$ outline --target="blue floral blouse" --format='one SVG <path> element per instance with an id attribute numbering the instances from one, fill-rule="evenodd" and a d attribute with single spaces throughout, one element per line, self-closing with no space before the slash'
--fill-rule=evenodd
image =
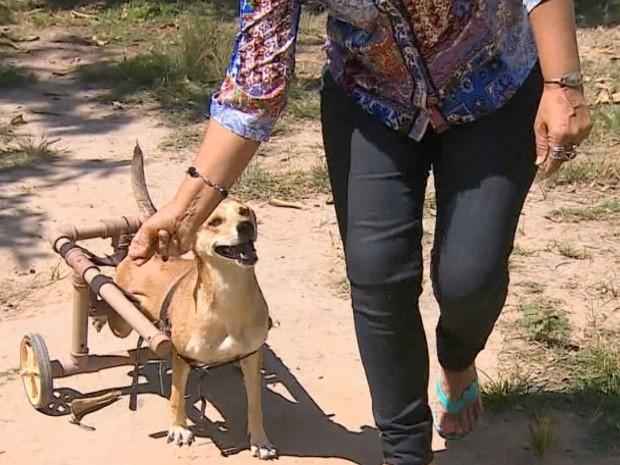
<path id="1" fill-rule="evenodd" d="M 421 139 L 429 124 L 439 133 L 452 126 L 469 122 L 502 106 L 511 98 L 536 64 L 538 57 L 528 17 L 529 12 L 544 0 L 322 0 L 328 12 L 327 31 L 327 65 L 336 81 L 358 104 L 390 127 L 417 140 Z M 278 118 L 285 106 L 288 87 L 294 74 L 296 37 L 303 0 L 241 0 L 239 28 L 229 66 L 221 85 L 212 97 L 210 111 L 212 118 L 242 137 L 260 141 L 268 140 Z"/>

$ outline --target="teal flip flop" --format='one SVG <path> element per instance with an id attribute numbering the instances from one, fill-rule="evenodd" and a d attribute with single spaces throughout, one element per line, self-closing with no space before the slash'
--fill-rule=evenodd
<path id="1" fill-rule="evenodd" d="M 436 384 L 436 390 L 437 400 L 447 412 L 454 415 L 460 413 L 465 407 L 478 400 L 480 393 L 478 379 L 477 376 L 468 387 L 464 390 L 459 399 L 453 402 L 449 400 L 447 396 L 443 391 L 441 385 L 441 379 L 438 377 Z M 433 409 L 434 425 L 437 432 L 444 439 L 453 441 L 461 439 L 467 435 L 454 433 L 450 434 L 446 433 L 442 428 L 439 422 L 439 418 L 436 406 Z"/>

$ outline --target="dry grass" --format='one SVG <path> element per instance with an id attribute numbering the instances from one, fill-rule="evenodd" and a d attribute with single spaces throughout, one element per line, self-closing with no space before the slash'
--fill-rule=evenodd
<path id="1" fill-rule="evenodd" d="M 557 442 L 556 436 L 554 432 L 554 421 L 552 417 L 548 416 L 541 416 L 536 412 L 535 418 L 530 424 L 530 433 L 528 443 L 529 447 L 537 458 L 543 458 L 553 447 Z"/>
<path id="2" fill-rule="evenodd" d="M 56 141 L 43 138 L 37 141 L 32 137 L 13 135 L 11 131 L 5 128 L 0 130 L 0 173 L 17 169 L 24 168 L 38 164 L 42 162 L 48 162 L 54 160 L 59 156 L 59 152 L 52 147 Z"/>
<path id="3" fill-rule="evenodd" d="M 329 180 L 326 165 L 317 165 L 308 170 L 296 170 L 284 173 L 273 174 L 254 163 L 251 163 L 246 169 L 232 191 L 241 198 L 256 200 L 268 200 L 272 198 L 279 198 L 285 200 L 300 200 L 318 194 L 328 194 L 330 190 Z"/>
<path id="4" fill-rule="evenodd" d="M 554 210 L 550 212 L 549 216 L 556 220 L 577 223 L 583 221 L 602 221 L 615 219 L 620 217 L 620 200 L 615 199 L 596 204 L 598 205 L 575 208 L 567 208 L 565 207 Z"/>

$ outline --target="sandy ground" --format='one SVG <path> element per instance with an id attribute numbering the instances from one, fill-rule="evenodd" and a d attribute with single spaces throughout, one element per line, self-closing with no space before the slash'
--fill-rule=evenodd
<path id="1" fill-rule="evenodd" d="M 51 278 L 59 261 L 43 238 L 44 229 L 55 223 L 87 223 L 136 212 L 130 189 L 128 161 L 137 138 L 147 154 L 147 176 L 155 201 L 160 204 L 175 191 L 190 153 L 164 153 L 158 144 L 174 130 L 163 124 L 156 108 L 137 106 L 119 111 L 93 100 L 96 90 L 81 87 L 72 76 L 56 77 L 51 72 L 94 57 L 92 48 L 41 41 L 35 53 L 19 57 L 20 63 L 32 66 L 39 78 L 37 84 L 0 94 L 0 117 L 4 123 L 21 113 L 29 123 L 18 131 L 60 140 L 54 145 L 65 152 L 59 160 L 20 170 L 0 173 L 0 436 L 0 462 L 61 465 L 151 462 L 161 464 L 199 463 L 244 464 L 252 462 L 245 437 L 245 397 L 239 374 L 233 367 L 213 371 L 204 382 L 209 401 L 205 419 L 200 418 L 197 395 L 198 378 L 192 378 L 188 391 L 188 411 L 198 437 L 193 447 L 180 449 L 166 444 L 168 377 L 160 379 L 153 363 L 142 368 L 136 411 L 129 410 L 130 366 L 55 381 L 60 400 L 117 386 L 125 393 L 121 400 L 84 418 L 96 430 L 88 431 L 70 423 L 65 415 L 47 416 L 30 407 L 16 371 L 20 339 L 29 331 L 43 334 L 52 358 L 68 355 L 71 335 L 71 285 L 66 266 L 60 265 L 61 279 Z M 280 209 L 256 202 L 260 224 L 258 276 L 278 327 L 272 330 L 265 353 L 266 384 L 264 397 L 267 433 L 280 452 L 282 464 L 377 464 L 380 460 L 376 430 L 372 426 L 369 398 L 355 343 L 349 302 L 339 289 L 342 273 L 334 213 L 323 197 L 307 200 L 308 210 Z M 514 283 L 533 279 L 546 283 L 553 295 L 564 299 L 576 322 L 584 322 L 588 287 L 619 268 L 618 223 L 595 223 L 582 230 L 547 220 L 544 215 L 554 208 L 582 203 L 583 196 L 562 191 L 544 193 L 535 187 L 524 212 L 517 243 L 539 253 L 515 260 Z M 585 429 L 577 415 L 557 413 L 558 445 L 540 462 L 526 447 L 529 417 L 518 411 L 484 417 L 474 435 L 449 449 L 436 437 L 434 442 L 439 465 L 595 464 L 619 465 L 619 458 L 596 455 L 580 445 Z M 544 249 L 548 242 L 559 238 L 589 247 L 592 257 L 587 262 L 570 260 Z M 432 354 L 432 378 L 436 375 L 433 328 L 438 314 L 428 281 L 422 299 L 422 310 Z M 90 353 L 104 354 L 119 348 L 133 348 L 135 339 L 117 340 L 105 329 L 100 335 L 91 330 Z M 483 371 L 494 374 L 503 342 L 501 333 L 496 331 L 478 362 Z M 619 299 L 596 300 L 597 309 L 613 317 Z M 517 285 L 505 311 L 509 319 L 519 298 Z M 278 163 L 288 162 L 295 154 L 277 154 Z M 321 141 L 315 127 L 306 138 Z M 584 285 L 571 288 L 563 285 L 573 279 Z M 315 160 L 319 160 L 322 152 L 313 144 Z M 425 227 L 432 230 L 432 218 L 428 218 Z"/>

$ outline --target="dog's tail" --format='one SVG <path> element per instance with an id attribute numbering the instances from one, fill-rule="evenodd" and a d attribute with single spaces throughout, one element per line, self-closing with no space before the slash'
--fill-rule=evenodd
<path id="1" fill-rule="evenodd" d="M 149 194 L 145 179 L 144 166 L 144 160 L 143 153 L 138 143 L 136 142 L 133 155 L 131 167 L 131 176 L 133 193 L 138 205 L 140 212 L 145 215 L 151 216 L 157 211 Z"/>

